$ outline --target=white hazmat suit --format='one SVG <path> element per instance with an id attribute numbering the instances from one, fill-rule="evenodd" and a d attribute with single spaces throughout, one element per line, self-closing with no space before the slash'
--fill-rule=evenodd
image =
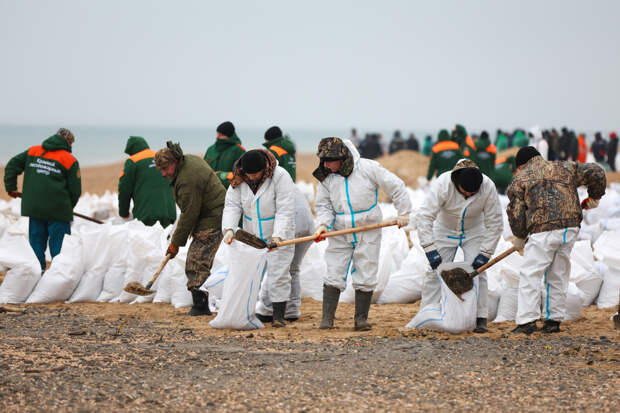
<path id="1" fill-rule="evenodd" d="M 354 167 L 349 176 L 345 177 L 337 173 L 331 173 L 317 185 L 317 193 L 314 206 L 317 216 L 317 225 L 324 225 L 332 230 L 337 230 L 379 223 L 383 218 L 378 203 L 378 189 L 381 188 L 392 200 L 400 216 L 410 214 L 412 207 L 406 188 L 402 180 L 375 161 L 367 159 L 362 159 L 350 140 L 342 140 L 353 157 Z M 328 238 L 328 246 L 325 253 L 327 273 L 323 283 L 343 291 L 346 286 L 347 276 L 351 273 L 353 289 L 368 292 L 374 291 L 377 284 L 378 261 L 381 243 L 381 229 Z"/>
<path id="2" fill-rule="evenodd" d="M 467 160 L 460 160 L 453 170 L 440 175 L 432 184 L 423 204 L 415 218 L 421 245 L 426 253 L 437 250 L 443 262 L 453 262 L 459 246 L 463 251 L 465 262 L 472 263 L 479 253 L 489 258 L 493 255 L 503 230 L 503 221 L 500 201 L 494 183 L 484 174 L 479 191 L 475 194 L 466 198 L 457 189 L 451 178 L 452 172 L 465 167 L 471 166 L 472 162 Z M 421 309 L 430 304 L 439 303 L 441 296 L 440 274 L 430 268 L 426 274 L 422 292 Z M 483 272 L 479 276 L 479 289 L 477 309 L 477 318 L 488 318 L 487 303 L 488 293 L 487 275 Z"/>

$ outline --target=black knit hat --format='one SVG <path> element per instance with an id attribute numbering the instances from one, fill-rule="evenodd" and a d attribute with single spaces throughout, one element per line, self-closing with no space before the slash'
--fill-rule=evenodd
<path id="1" fill-rule="evenodd" d="M 243 170 L 243 172 L 253 174 L 261 171 L 266 168 L 266 161 L 265 156 L 261 150 L 250 150 L 243 155 L 240 159 L 240 164 Z"/>
<path id="2" fill-rule="evenodd" d="M 454 171 L 452 174 L 452 179 L 454 183 L 458 185 L 464 190 L 468 192 L 476 192 L 479 190 L 483 180 L 482 174 L 479 168 L 475 167 L 467 167 Z"/>
<path id="3" fill-rule="evenodd" d="M 527 146 L 521 148 L 518 152 L 515 159 L 515 163 L 517 168 L 525 164 L 532 158 L 536 156 L 540 156 L 540 153 L 532 146 Z"/>
<path id="4" fill-rule="evenodd" d="M 281 129 L 277 126 L 272 126 L 265 132 L 264 136 L 265 140 L 271 140 L 276 139 L 282 137 L 282 133 Z"/>
<path id="5" fill-rule="evenodd" d="M 217 127 L 216 131 L 227 137 L 231 137 L 233 136 L 235 132 L 235 128 L 233 124 L 229 121 L 227 121 L 222 123 Z"/>

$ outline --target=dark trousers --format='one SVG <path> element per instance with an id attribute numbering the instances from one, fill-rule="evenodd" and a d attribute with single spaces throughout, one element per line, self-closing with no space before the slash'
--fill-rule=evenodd
<path id="1" fill-rule="evenodd" d="M 65 234 L 71 234 L 70 222 L 54 221 L 47 221 L 34 218 L 29 218 L 29 241 L 38 259 L 43 270 L 46 268 L 45 253 L 49 239 L 50 254 L 52 258 L 59 254 Z"/>

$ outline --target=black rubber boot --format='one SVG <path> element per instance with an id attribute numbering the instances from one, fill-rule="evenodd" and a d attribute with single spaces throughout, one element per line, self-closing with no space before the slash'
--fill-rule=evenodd
<path id="1" fill-rule="evenodd" d="M 257 318 L 262 322 L 264 323 L 273 321 L 273 316 L 271 315 L 264 315 L 257 313 L 256 314 Z"/>
<path id="2" fill-rule="evenodd" d="M 337 308 L 340 295 L 340 289 L 331 286 L 325 285 L 323 287 L 322 320 L 319 329 L 332 329 L 334 324 L 334 320 L 335 314 Z"/>
<path id="3" fill-rule="evenodd" d="M 209 308 L 208 301 L 208 293 L 195 289 L 191 291 L 193 301 L 193 305 L 187 315 L 194 316 L 211 315 L 212 313 Z"/>
<path id="4" fill-rule="evenodd" d="M 477 318 L 476 321 L 476 326 L 473 331 L 475 333 L 484 333 L 488 332 L 487 325 L 487 319 L 485 318 Z"/>
<path id="5" fill-rule="evenodd" d="M 373 292 L 372 291 L 366 292 L 359 290 L 355 290 L 355 305 L 354 328 L 357 331 L 366 331 L 371 330 L 372 326 L 367 321 L 369 311 Z"/>
<path id="6" fill-rule="evenodd" d="M 543 326 L 541 330 L 544 333 L 555 333 L 560 332 L 560 323 L 559 321 L 551 320 L 545 320 Z"/>
<path id="7" fill-rule="evenodd" d="M 286 302 L 272 302 L 273 310 L 273 317 L 272 326 L 275 328 L 285 327 L 286 323 L 284 317 L 286 306 Z"/>
<path id="8" fill-rule="evenodd" d="M 522 333 L 528 335 L 532 334 L 534 332 L 538 331 L 538 326 L 537 328 L 536 320 L 521 325 L 519 325 L 514 329 L 511 332 L 514 334 Z"/>

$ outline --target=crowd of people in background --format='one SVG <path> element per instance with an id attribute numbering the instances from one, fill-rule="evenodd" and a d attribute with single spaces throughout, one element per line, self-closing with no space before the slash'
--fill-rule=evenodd
<path id="1" fill-rule="evenodd" d="M 450 133 L 447 129 L 440 130 L 435 141 L 432 135 L 426 135 L 421 145 L 414 133 L 410 133 L 406 140 L 399 129 L 395 131 L 390 143 L 383 143 L 381 133 L 367 133 L 362 140 L 358 135 L 356 129 L 352 129 L 350 138 L 364 158 L 374 159 L 403 150 L 409 150 L 420 152 L 431 159 L 427 175 L 428 180 L 435 176 L 452 169 L 459 159 L 466 158 L 473 160 L 481 169 L 483 173 L 494 181 L 499 192 L 504 193 L 511 181 L 515 169 L 514 156 L 497 156 L 502 152 L 513 147 L 520 148 L 531 145 L 537 149 L 545 160 L 554 161 L 571 160 L 585 164 L 589 151 L 593 154 L 594 160 L 607 170 L 616 171 L 615 160 L 618 148 L 618 138 L 616 132 L 610 132 L 608 141 L 604 138 L 601 132 L 596 132 L 592 144 L 588 147 L 585 133 L 578 133 L 566 127 L 562 127 L 559 131 L 554 128 L 544 130 L 536 126 L 527 130 L 519 128 L 512 131 L 497 129 L 492 143 L 488 131 L 483 131 L 478 134 L 469 134 L 464 126 L 457 124 Z"/>

